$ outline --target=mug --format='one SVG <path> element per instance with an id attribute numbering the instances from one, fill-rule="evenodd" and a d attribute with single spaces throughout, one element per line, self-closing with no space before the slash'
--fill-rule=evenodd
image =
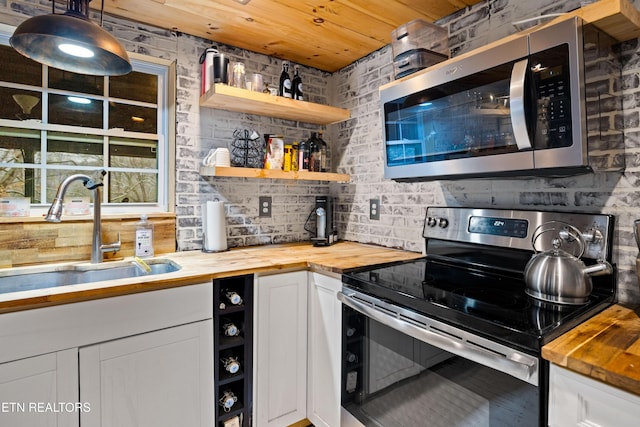
<path id="1" fill-rule="evenodd" d="M 211 149 L 205 157 L 202 162 L 204 166 L 221 166 L 230 167 L 230 153 L 228 148 L 217 148 L 215 149 Z"/>

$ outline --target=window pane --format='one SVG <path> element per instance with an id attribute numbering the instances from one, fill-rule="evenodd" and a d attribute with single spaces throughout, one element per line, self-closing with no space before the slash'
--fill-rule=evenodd
<path id="1" fill-rule="evenodd" d="M 0 168 L 0 197 L 28 197 L 31 199 L 31 203 L 36 203 L 40 201 L 35 196 L 39 196 L 39 192 L 36 191 L 35 172 L 33 168 Z"/>
<path id="2" fill-rule="evenodd" d="M 154 134 L 157 133 L 157 109 L 123 104 L 119 103 L 111 102 L 109 106 L 109 128 L 121 128 L 127 131 L 150 133 Z"/>
<path id="3" fill-rule="evenodd" d="M 109 202 L 114 203 L 148 203 L 157 202 L 157 174 L 153 173 L 131 172 L 110 172 Z"/>
<path id="4" fill-rule="evenodd" d="M 158 142 L 151 140 L 141 140 L 121 138 L 111 138 L 109 146 L 109 167 L 140 169 L 157 169 L 157 156 Z"/>
<path id="5" fill-rule="evenodd" d="M 7 128 L 0 128 L 0 163 L 34 163 L 40 161 L 40 151 L 41 147 L 40 138 L 40 131 L 27 129 Z"/>
<path id="6" fill-rule="evenodd" d="M 103 137 L 93 135 L 71 134 L 56 132 L 49 132 L 47 140 L 47 164 L 54 165 L 59 165 L 90 166 L 101 167 L 104 165 L 103 148 L 104 141 Z"/>
<path id="7" fill-rule="evenodd" d="M 32 119 L 41 120 L 42 116 L 41 93 L 37 92 L 10 88 L 0 87 L 0 118 L 14 120 L 25 120 Z"/>
<path id="8" fill-rule="evenodd" d="M 104 77 L 98 76 L 78 74 L 69 71 L 65 71 L 51 67 L 49 69 L 49 88 L 64 90 L 95 95 L 104 95 Z"/>
<path id="9" fill-rule="evenodd" d="M 123 99 L 132 100 L 156 104 L 158 97 L 158 76 L 134 71 L 128 74 L 120 76 L 113 76 L 109 78 L 109 96 Z"/>
<path id="10" fill-rule="evenodd" d="M 49 123 L 96 128 L 103 128 L 103 102 L 95 99 L 49 94 Z"/>
<path id="11" fill-rule="evenodd" d="M 62 181 L 68 177 L 75 174 L 81 174 L 86 175 L 97 180 L 101 174 L 93 170 L 77 171 L 79 170 L 47 170 L 47 182 L 46 203 L 51 203 L 56 195 L 59 186 Z M 93 203 L 92 195 L 92 191 L 85 188 L 82 181 L 75 181 L 69 185 L 65 194 L 65 198 L 70 197 L 89 197 Z"/>
<path id="12" fill-rule="evenodd" d="M 18 83 L 41 87 L 42 83 L 42 65 L 20 54 L 9 46 L 0 45 L 0 56 L 2 59 L 2 65 L 0 68 L 0 80 L 7 82 Z"/>

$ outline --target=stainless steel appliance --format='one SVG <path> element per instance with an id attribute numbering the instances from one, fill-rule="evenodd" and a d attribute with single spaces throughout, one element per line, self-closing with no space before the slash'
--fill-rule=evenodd
<path id="1" fill-rule="evenodd" d="M 385 144 L 385 177 L 398 180 L 417 180 L 516 175 L 566 175 L 594 170 L 620 170 L 624 168 L 622 121 L 615 117 L 622 109 L 620 86 L 621 66 L 613 48 L 614 40 L 591 25 L 586 25 L 577 17 L 526 34 L 507 38 L 502 42 L 443 62 L 380 88 Z"/>
<path id="2" fill-rule="evenodd" d="M 574 226 L 586 240 L 582 261 L 589 266 L 601 260 L 611 261 L 614 218 L 609 215 L 513 210 L 431 207 L 427 209 L 423 233 L 426 244 L 426 255 L 418 260 L 374 266 L 342 274 L 343 288 L 337 297 L 343 302 L 342 425 L 389 426 L 445 425 L 450 426 L 547 426 L 548 364 L 541 356 L 542 346 L 612 304 L 615 299 L 615 265 L 611 275 L 594 276 L 592 292 L 583 304 L 556 304 L 528 296 L 523 273 L 534 252 L 531 245 L 534 229 L 553 220 L 566 224 L 535 239 L 536 251 L 550 246 L 554 239 L 561 239 L 567 253 L 576 252 L 578 243 L 567 230 Z"/>
<path id="3" fill-rule="evenodd" d="M 337 242 L 337 230 L 334 215 L 333 199 L 328 196 L 317 196 L 314 210 L 311 215 L 315 214 L 316 226 L 314 235 L 311 239 L 314 246 L 328 246 Z"/>

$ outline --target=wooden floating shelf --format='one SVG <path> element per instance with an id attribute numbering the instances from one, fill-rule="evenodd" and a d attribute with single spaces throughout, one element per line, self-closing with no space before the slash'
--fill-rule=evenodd
<path id="1" fill-rule="evenodd" d="M 205 107 L 253 114 L 324 125 L 345 120 L 350 118 L 349 110 L 325 105 L 291 99 L 229 86 L 225 84 L 215 83 L 200 99 L 200 106 Z"/>
<path id="2" fill-rule="evenodd" d="M 347 182 L 351 179 L 348 174 L 318 172 L 300 171 L 288 171 L 250 168 L 236 167 L 224 167 L 216 166 L 204 167 L 200 167 L 200 174 L 203 176 L 228 177 L 241 177 L 248 178 L 271 179 L 304 180 Z"/>

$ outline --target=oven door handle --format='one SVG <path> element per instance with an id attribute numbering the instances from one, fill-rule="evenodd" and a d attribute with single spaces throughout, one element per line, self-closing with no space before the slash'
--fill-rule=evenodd
<path id="1" fill-rule="evenodd" d="M 484 347 L 481 345 L 452 336 L 448 336 L 443 333 L 438 333 L 408 321 L 400 319 L 359 301 L 343 292 L 338 292 L 337 298 L 344 304 L 372 319 L 433 346 L 508 374 L 534 385 L 538 386 L 537 369 L 537 360 L 532 356 L 522 355 L 517 353 L 512 356 L 520 360 L 514 360 L 505 355 Z"/>
<path id="2" fill-rule="evenodd" d="M 532 147 L 528 132 L 525 110 L 525 84 L 528 66 L 528 58 L 515 63 L 514 62 L 511 76 L 510 87 L 510 113 L 514 137 L 516 144 L 519 150 L 531 149 Z"/>

